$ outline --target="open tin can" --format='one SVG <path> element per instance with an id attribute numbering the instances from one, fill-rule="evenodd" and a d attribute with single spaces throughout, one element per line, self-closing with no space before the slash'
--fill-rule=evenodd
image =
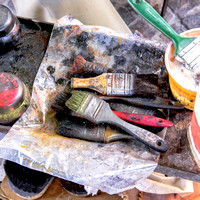
<path id="1" fill-rule="evenodd" d="M 187 109 L 193 110 L 196 96 L 197 87 L 191 71 L 184 66 L 183 65 L 183 64 L 175 60 L 174 55 L 174 47 L 171 42 L 167 48 L 166 50 L 165 57 L 165 64 L 168 72 L 169 78 L 169 82 L 172 94 L 173 94 L 174 98 L 184 105 Z M 187 31 L 180 34 L 180 35 L 185 36 L 199 36 L 200 34 L 200 29 L 192 29 Z"/>
<path id="2" fill-rule="evenodd" d="M 30 98 L 30 94 L 27 87 L 25 85 L 19 78 L 12 74 L 4 72 L 0 73 L 0 124 L 9 124 L 13 122 L 20 117 L 21 117 L 29 105 Z"/>
<path id="3" fill-rule="evenodd" d="M 3 52 L 9 49 L 15 45 L 19 39 L 20 37 L 20 25 L 19 21 L 15 15 L 13 15 L 9 8 L 5 6 L 0 4 L 0 52 Z"/>

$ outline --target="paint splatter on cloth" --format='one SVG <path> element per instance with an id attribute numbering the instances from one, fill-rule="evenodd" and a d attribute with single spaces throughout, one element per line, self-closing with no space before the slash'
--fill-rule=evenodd
<path id="1" fill-rule="evenodd" d="M 163 68 L 163 49 L 155 52 L 155 48 L 159 49 L 159 44 L 144 39 L 137 35 L 129 35 L 117 33 L 105 27 L 87 26 L 70 16 L 66 16 L 58 20 L 54 26 L 46 52 L 35 79 L 32 92 L 30 106 L 21 118 L 15 124 L 0 143 L 0 157 L 19 163 L 25 166 L 57 176 L 85 186 L 93 190 L 100 190 L 111 194 L 118 193 L 133 188 L 134 185 L 148 177 L 156 168 L 159 155 L 160 154 L 150 149 L 136 140 L 128 142 L 117 142 L 106 144 L 97 143 L 68 138 L 58 135 L 58 123 L 55 117 L 55 113 L 51 108 L 52 103 L 56 95 L 64 90 L 65 86 L 68 82 L 68 73 L 72 67 L 73 61 L 77 55 L 81 54 L 86 60 L 103 64 L 104 66 L 118 70 L 123 68 L 126 72 L 149 73 L 161 74 Z"/>

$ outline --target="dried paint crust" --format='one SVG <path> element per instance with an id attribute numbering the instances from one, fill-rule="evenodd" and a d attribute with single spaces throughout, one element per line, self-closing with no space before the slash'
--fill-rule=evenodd
<path id="1" fill-rule="evenodd" d="M 58 21 L 55 25 L 45 54 L 34 82 L 32 93 L 31 105 L 19 121 L 15 124 L 7 135 L 0 143 L 0 155 L 6 159 L 9 159 L 29 167 L 52 174 L 56 176 L 76 182 L 80 184 L 98 188 L 111 194 L 132 188 L 134 184 L 150 175 L 156 166 L 159 154 L 149 149 L 144 145 L 135 140 L 127 143 L 119 142 L 108 144 L 101 144 L 65 138 L 56 134 L 58 125 L 55 116 L 55 112 L 51 109 L 51 105 L 56 95 L 64 90 L 66 84 L 69 80 L 68 75 L 76 55 L 81 54 L 86 60 L 102 64 L 107 67 L 116 70 L 123 70 L 127 72 L 133 72 L 150 74 L 155 73 L 161 78 L 159 84 L 161 91 L 160 96 L 168 97 L 169 93 L 169 88 L 167 80 L 167 73 L 163 61 L 165 45 L 144 39 L 137 35 L 130 35 L 118 34 L 109 29 L 100 27 L 85 26 L 75 19 L 66 15 Z M 32 54 L 27 56 L 28 61 L 21 56 L 15 56 L 16 60 L 20 58 L 25 67 L 21 69 L 18 64 L 16 68 L 7 64 L 10 68 L 5 68 L 2 70 L 10 70 L 18 75 L 30 88 L 37 71 L 40 61 L 35 62 L 34 56 L 41 58 L 46 48 L 44 43 L 34 51 L 37 55 Z M 33 31 L 29 36 L 40 35 L 37 31 Z M 23 52 L 30 48 L 36 48 L 29 45 Z M 42 40 L 36 40 L 39 44 Z M 31 62 L 32 64 L 33 68 L 29 67 Z M 138 174 L 138 170 L 144 172 Z M 28 37 L 25 44 L 29 41 Z M 34 72 L 32 76 L 30 72 Z M 5 148 L 10 149 L 5 151 Z"/>

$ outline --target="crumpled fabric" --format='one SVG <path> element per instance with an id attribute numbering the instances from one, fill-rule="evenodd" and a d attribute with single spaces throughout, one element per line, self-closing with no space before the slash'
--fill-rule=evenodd
<path id="1" fill-rule="evenodd" d="M 194 192 L 193 183 L 192 181 L 187 180 L 180 178 L 172 177 L 168 177 L 164 175 L 159 173 L 154 172 L 144 181 L 142 181 L 137 184 L 136 187 L 138 190 L 149 193 L 162 194 L 167 194 L 178 193 L 182 195 L 182 196 L 187 195 Z"/>
<path id="2" fill-rule="evenodd" d="M 9 160 L 13 161 L 36 170 L 42 171 L 53 175 L 85 186 L 93 193 L 100 190 L 110 194 L 115 194 L 133 188 L 138 182 L 147 178 L 153 172 L 156 167 L 159 156 L 158 152 L 152 150 L 145 145 L 134 139 L 129 142 L 115 142 L 107 144 L 88 142 L 82 140 L 66 138 L 57 134 L 58 123 L 55 117 L 56 112 L 51 109 L 52 103 L 56 95 L 63 91 L 68 80 L 67 73 L 70 69 L 76 55 L 81 54 L 87 59 L 93 58 L 94 62 L 107 63 L 108 66 L 115 66 L 116 59 L 113 58 L 119 54 L 125 61 L 124 65 L 127 66 L 132 61 L 127 59 L 127 50 L 131 50 L 131 45 L 141 45 L 137 42 L 138 36 L 133 35 L 119 34 L 107 28 L 91 26 L 86 26 L 76 19 L 70 16 L 66 16 L 58 20 L 54 26 L 48 47 L 35 79 L 33 87 L 30 105 L 28 109 L 0 142 L 0 157 Z M 108 54 L 113 49 L 115 50 L 115 54 Z"/>

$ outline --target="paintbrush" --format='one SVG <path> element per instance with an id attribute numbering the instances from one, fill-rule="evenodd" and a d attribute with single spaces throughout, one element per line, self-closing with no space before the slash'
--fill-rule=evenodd
<path id="1" fill-rule="evenodd" d="M 115 111 L 112 112 L 121 119 L 126 121 L 129 122 L 137 124 L 146 126 L 159 127 L 172 127 L 173 125 L 173 123 L 167 120 L 160 118 L 149 115 L 139 114 L 130 113 Z"/>
<path id="2" fill-rule="evenodd" d="M 159 89 L 157 85 L 158 85 L 158 77 L 155 75 L 150 75 L 146 76 L 138 74 L 113 73 L 104 73 L 100 75 L 95 77 L 89 78 L 72 78 L 71 81 L 71 88 L 85 88 L 94 90 L 100 93 L 101 94 L 111 96 L 140 96 L 144 97 L 148 96 L 149 97 L 156 96 L 158 93 Z"/>
<path id="3" fill-rule="evenodd" d="M 137 124 L 145 126 L 160 127 L 169 127 L 173 126 L 173 123 L 167 120 L 163 119 L 162 118 L 149 115 L 140 114 L 128 113 L 121 112 L 117 111 L 113 111 L 118 117 L 126 121 Z M 63 117 L 63 113 L 65 116 L 73 114 L 69 111 L 71 110 L 66 109 L 65 102 L 69 99 L 70 95 L 70 94 L 63 93 L 59 93 L 55 98 L 52 104 L 52 109 L 58 113 L 62 113 L 61 120 Z"/>
<path id="4" fill-rule="evenodd" d="M 128 1 L 135 11 L 151 24 L 157 29 L 160 31 L 172 41 L 175 49 L 175 53 L 174 55 L 178 61 L 182 61 L 187 64 L 186 66 L 191 70 L 196 68 L 199 67 L 200 59 L 200 37 L 183 37 L 175 32 L 170 26 L 145 0 L 128 0 Z"/>
<path id="5" fill-rule="evenodd" d="M 139 106 L 151 107 L 154 108 L 169 109 L 173 109 L 180 110 L 184 109 L 184 106 L 178 102 L 172 100 L 159 97 L 148 98 L 140 97 L 126 97 L 112 96 L 108 96 L 98 95 L 98 97 L 104 100 L 109 101 L 120 101 L 131 104 Z"/>
<path id="6" fill-rule="evenodd" d="M 95 95 L 80 91 L 73 91 L 71 97 L 66 101 L 65 105 L 71 110 L 78 116 L 86 119 L 94 123 L 98 124 L 105 123 L 113 125 L 118 127 L 125 131 L 129 134 L 133 136 L 137 139 L 153 149 L 160 152 L 164 152 L 167 151 L 168 147 L 167 143 L 160 137 L 146 130 L 130 124 L 119 118 L 114 114 L 109 106 L 109 104 L 95 96 Z"/>
<path id="7" fill-rule="evenodd" d="M 104 66 L 102 64 L 90 62 L 85 60 L 81 55 L 77 55 L 75 59 L 72 66 L 71 70 L 71 74 L 76 75 L 99 75 L 103 73 L 107 72 L 108 69 Z"/>
<path id="8" fill-rule="evenodd" d="M 8 178 L 8 183 L 12 191 L 19 196 L 24 199 L 37 199 L 43 195 L 53 180 L 54 177 L 48 174 L 34 170 L 28 168 L 13 162 L 6 160 L 4 165 L 4 169 L 6 174 Z"/>
<path id="9" fill-rule="evenodd" d="M 109 126 L 105 127 L 104 125 L 98 125 L 98 126 L 88 121 L 87 120 L 69 116 L 70 117 L 65 117 L 59 120 L 59 125 L 58 130 L 59 134 L 63 136 L 72 138 L 76 138 L 89 141 L 100 142 L 108 143 L 116 141 L 125 140 L 130 140 L 134 138 L 132 136 L 120 133 L 118 130 L 114 129 Z"/>

